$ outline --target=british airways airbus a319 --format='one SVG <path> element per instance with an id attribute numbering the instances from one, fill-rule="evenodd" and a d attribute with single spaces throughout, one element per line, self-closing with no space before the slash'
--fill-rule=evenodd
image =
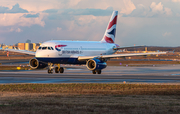
<path id="1" fill-rule="evenodd" d="M 143 53 L 123 54 L 112 54 L 116 52 L 119 47 L 118 45 L 114 43 L 115 41 L 116 27 L 117 21 L 118 11 L 113 11 L 110 21 L 105 32 L 104 36 L 101 41 L 68 41 L 54 40 L 45 42 L 41 44 L 41 45 L 36 52 L 32 52 L 20 50 L 8 50 L 11 51 L 29 54 L 31 55 L 35 55 L 35 58 L 32 58 L 29 62 L 30 67 L 33 69 L 42 69 L 48 66 L 48 73 L 53 73 L 53 66 L 55 66 L 55 73 L 64 73 L 64 68 L 59 64 L 86 64 L 86 67 L 94 74 L 101 74 L 102 69 L 106 68 L 107 64 L 106 65 L 106 61 L 110 59 L 110 58 L 121 57 L 138 56 L 156 54 L 165 54 L 166 52 Z"/>

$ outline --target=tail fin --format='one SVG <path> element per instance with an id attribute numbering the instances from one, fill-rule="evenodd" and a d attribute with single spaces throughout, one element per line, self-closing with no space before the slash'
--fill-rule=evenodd
<path id="1" fill-rule="evenodd" d="M 102 40 L 101 41 L 101 42 L 108 43 L 114 43 L 115 39 L 116 29 L 116 25 L 117 21 L 118 11 L 113 11 L 110 21 L 107 27 L 106 31 Z"/>

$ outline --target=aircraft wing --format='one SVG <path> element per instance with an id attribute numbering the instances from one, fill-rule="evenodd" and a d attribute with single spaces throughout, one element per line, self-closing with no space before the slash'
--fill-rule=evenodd
<path id="1" fill-rule="evenodd" d="M 14 52 L 23 53 L 24 54 L 35 55 L 35 52 L 23 50 L 19 50 L 11 49 L 4 49 L 0 48 L 0 50 L 2 50 Z"/>
<path id="2" fill-rule="evenodd" d="M 138 53 L 124 54 L 119 54 L 107 55 L 93 56 L 80 56 L 79 55 L 78 60 L 82 61 L 80 60 L 86 60 L 95 58 L 100 59 L 106 59 L 120 57 L 124 57 L 139 56 L 154 55 L 162 54 L 166 54 L 166 52 L 153 52 L 149 53 Z"/>
<path id="3" fill-rule="evenodd" d="M 122 47 L 117 47 L 113 49 L 115 50 L 128 48 L 137 48 L 146 47 L 144 46 L 127 46 L 129 47 L 125 46 L 120 46 Z"/>

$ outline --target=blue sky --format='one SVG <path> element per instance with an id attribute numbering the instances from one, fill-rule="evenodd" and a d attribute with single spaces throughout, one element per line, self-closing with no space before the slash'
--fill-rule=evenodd
<path id="1" fill-rule="evenodd" d="M 104 33 L 110 18 L 111 14 L 113 10 L 118 10 L 119 13 L 116 36 L 116 43 L 122 46 L 144 45 L 151 46 L 180 46 L 180 0 L 110 0 L 44 0 L 32 0 L 28 1 L 22 0 L 0 0 L 0 43 L 11 44 L 11 45 L 20 42 L 25 42 L 28 38 L 33 42 L 43 42 L 49 40 L 69 40 L 98 41 L 102 39 Z"/>

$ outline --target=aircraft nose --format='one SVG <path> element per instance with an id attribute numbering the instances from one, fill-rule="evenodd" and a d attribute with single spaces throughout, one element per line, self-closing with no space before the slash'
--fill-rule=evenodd
<path id="1" fill-rule="evenodd" d="M 51 50 L 40 50 L 36 52 L 36 57 L 52 57 L 56 56 L 57 52 L 56 54 L 55 51 Z"/>
<path id="2" fill-rule="evenodd" d="M 42 57 L 43 55 L 44 54 L 40 51 L 36 51 L 36 57 Z"/>

